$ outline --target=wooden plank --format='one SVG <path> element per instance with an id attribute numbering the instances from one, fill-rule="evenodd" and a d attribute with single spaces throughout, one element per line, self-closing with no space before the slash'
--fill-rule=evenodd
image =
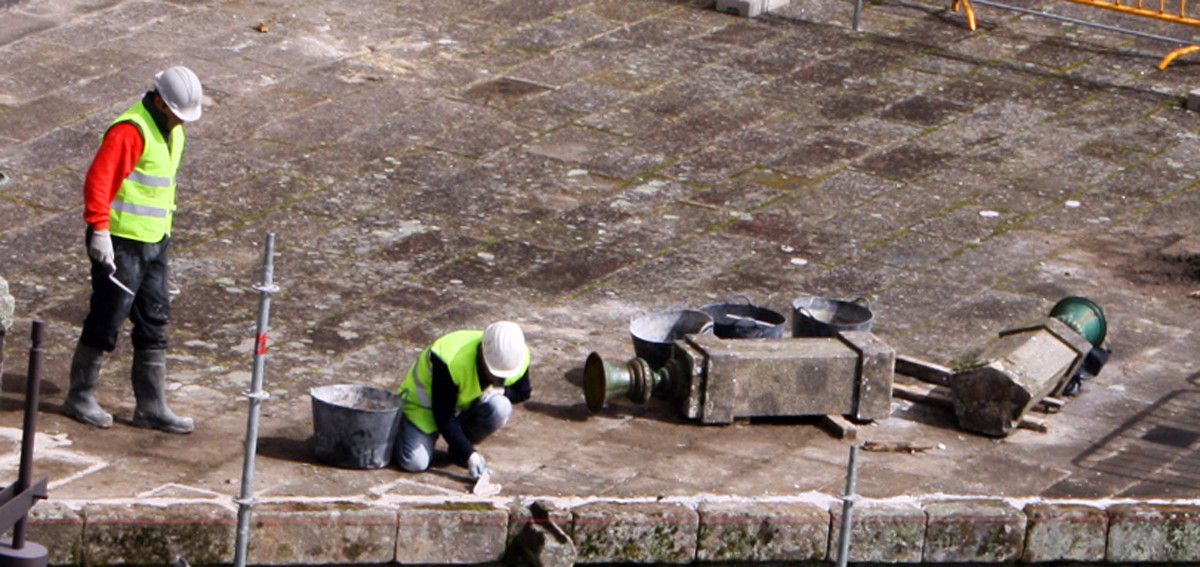
<path id="1" fill-rule="evenodd" d="M 948 386 L 954 373 L 947 367 L 911 356 L 897 354 L 895 364 L 895 372 L 901 374 L 912 377 L 925 382 L 942 386 Z"/>
<path id="2" fill-rule="evenodd" d="M 853 441 L 857 439 L 858 431 L 857 426 L 841 415 L 824 415 L 821 420 L 819 426 L 835 438 Z"/>
<path id="3" fill-rule="evenodd" d="M 953 399 L 951 394 L 947 388 L 939 386 L 916 385 L 895 383 L 893 385 L 893 395 L 897 397 L 918 403 L 923 403 L 940 406 L 953 407 Z"/>

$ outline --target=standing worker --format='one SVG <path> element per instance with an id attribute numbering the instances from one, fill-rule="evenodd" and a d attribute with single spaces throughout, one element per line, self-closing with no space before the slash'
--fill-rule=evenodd
<path id="1" fill-rule="evenodd" d="M 462 330 L 449 333 L 435 340 L 409 369 L 399 390 L 406 393 L 403 422 L 393 455 L 400 467 L 411 472 L 425 471 L 429 466 L 438 434 L 446 438 L 450 456 L 455 463 L 467 468 L 472 479 L 479 479 L 487 470 L 486 460 L 473 446 L 505 425 L 513 413 L 513 405 L 530 399 L 531 383 L 528 374 L 531 356 L 521 329 L 515 322 L 501 321 L 489 325 L 484 331 Z"/>
<path id="2" fill-rule="evenodd" d="M 194 430 L 193 419 L 177 416 L 166 406 L 166 327 L 169 319 L 168 254 L 176 191 L 176 175 L 185 145 L 184 123 L 200 119 L 202 91 L 198 77 L 186 67 L 174 66 L 155 75 L 153 89 L 115 119 L 102 137 L 101 145 L 88 172 L 84 187 L 86 242 L 91 265 L 91 295 L 89 309 L 70 367 L 70 385 L 63 412 L 78 421 L 101 428 L 110 428 L 114 419 L 98 405 L 95 394 L 103 353 L 114 351 L 124 319 L 131 319 L 134 352 L 131 376 L 136 402 L 132 425 L 183 434 Z"/>

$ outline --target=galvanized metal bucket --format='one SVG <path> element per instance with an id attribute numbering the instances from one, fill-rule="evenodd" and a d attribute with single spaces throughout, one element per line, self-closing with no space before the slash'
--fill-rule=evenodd
<path id="1" fill-rule="evenodd" d="M 653 370 L 665 365 L 672 355 L 674 341 L 680 339 L 689 334 L 712 334 L 713 320 L 708 314 L 698 310 L 687 309 L 655 312 L 635 317 L 631 320 L 630 331 L 636 356 L 646 360 Z"/>
<path id="2" fill-rule="evenodd" d="M 375 469 L 387 466 L 390 461 L 402 414 L 403 396 L 369 385 L 340 384 L 311 388 L 314 434 L 314 451 L 318 459 L 327 464 L 351 469 Z"/>
<path id="3" fill-rule="evenodd" d="M 873 323 L 873 315 L 865 298 L 859 298 L 853 301 L 836 300 L 822 297 L 808 296 L 796 299 L 793 303 L 793 337 L 831 337 L 842 331 L 870 331 Z"/>
<path id="4" fill-rule="evenodd" d="M 725 339 L 754 338 L 783 338 L 786 330 L 786 316 L 773 310 L 752 304 L 748 297 L 741 296 L 745 303 L 735 303 L 729 302 L 704 306 L 699 309 L 713 318 L 713 332 L 717 337 Z"/>

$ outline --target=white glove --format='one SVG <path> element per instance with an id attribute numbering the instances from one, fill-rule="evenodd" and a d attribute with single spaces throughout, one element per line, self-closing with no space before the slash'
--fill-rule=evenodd
<path id="1" fill-rule="evenodd" d="M 503 395 L 504 389 L 500 387 L 490 386 L 483 391 L 480 399 L 480 403 L 486 403 L 494 397 L 499 395 Z"/>
<path id="2" fill-rule="evenodd" d="M 479 479 L 487 470 L 487 466 L 484 457 L 478 452 L 473 452 L 468 459 L 467 466 L 471 479 Z"/>
<path id="3" fill-rule="evenodd" d="M 115 259 L 112 241 L 109 230 L 94 230 L 88 244 L 88 253 L 90 258 L 99 263 L 106 264 L 115 268 Z"/>

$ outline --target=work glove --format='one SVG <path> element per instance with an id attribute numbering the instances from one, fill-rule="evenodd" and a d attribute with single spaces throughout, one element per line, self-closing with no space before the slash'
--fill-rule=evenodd
<path id="1" fill-rule="evenodd" d="M 503 387 L 490 386 L 483 391 L 480 399 L 480 403 L 485 404 L 489 402 L 494 397 L 499 395 L 503 395 L 504 391 Z"/>
<path id="2" fill-rule="evenodd" d="M 467 466 L 471 479 L 475 480 L 481 477 L 487 470 L 486 462 L 483 456 L 478 452 L 474 452 L 468 457 Z"/>
<path id="3" fill-rule="evenodd" d="M 111 266 L 115 269 L 115 259 L 112 241 L 109 230 L 94 230 L 88 242 L 88 253 L 90 258 L 97 262 Z"/>

